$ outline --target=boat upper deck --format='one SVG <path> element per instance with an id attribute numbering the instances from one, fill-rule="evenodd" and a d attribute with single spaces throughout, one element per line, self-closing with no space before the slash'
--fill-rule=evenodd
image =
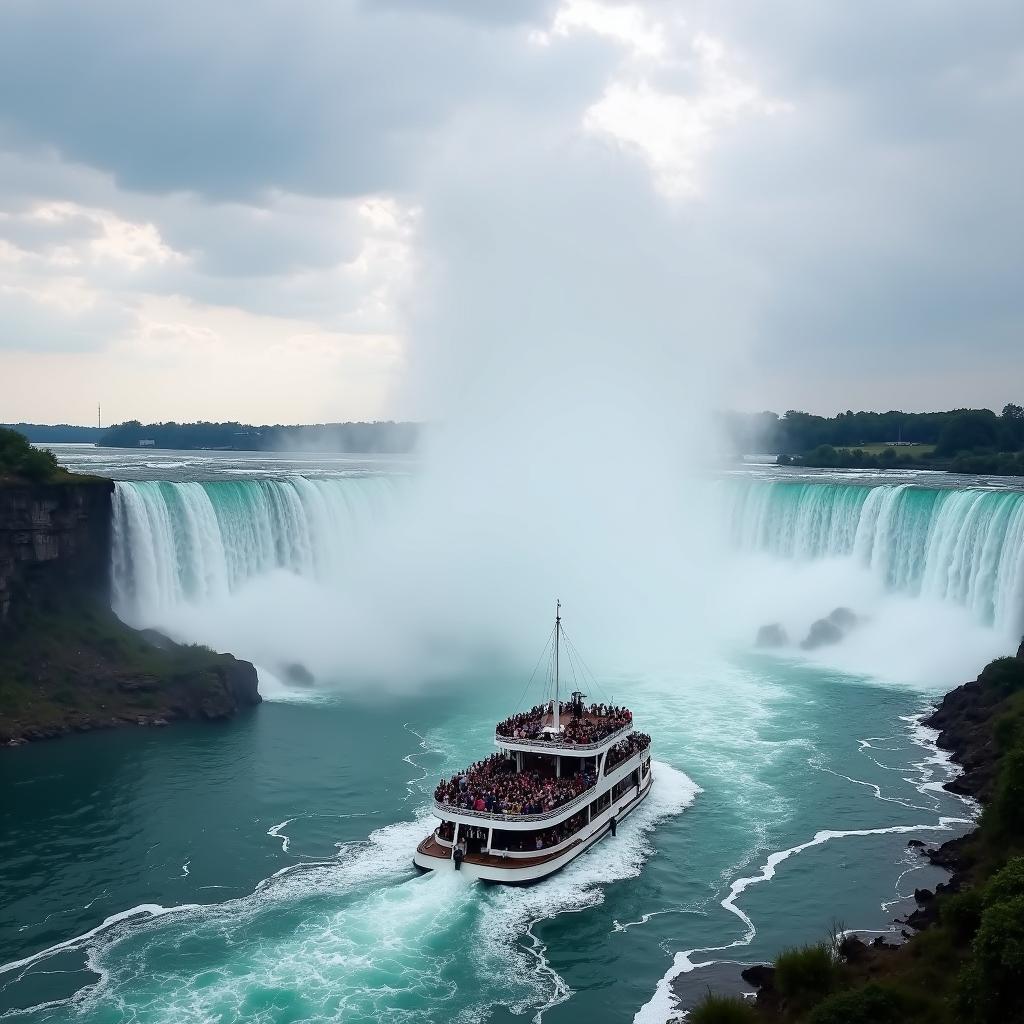
<path id="1" fill-rule="evenodd" d="M 632 713 L 628 708 L 602 704 L 584 705 L 581 701 L 574 700 L 559 703 L 559 723 L 556 731 L 553 701 L 510 717 L 496 726 L 495 744 L 516 748 L 588 752 L 593 752 L 629 734 L 633 728 Z"/>
<path id="2" fill-rule="evenodd" d="M 554 775 L 554 757 L 531 755 L 533 763 L 525 765 L 522 771 L 516 771 L 519 762 L 529 759 L 496 753 L 448 779 L 442 779 L 435 790 L 435 812 L 444 817 L 466 817 L 528 822 L 564 816 L 572 809 L 585 804 L 617 781 L 635 756 L 649 750 L 651 737 L 634 731 L 615 743 L 604 758 L 596 757 L 575 761 L 569 774 Z"/>

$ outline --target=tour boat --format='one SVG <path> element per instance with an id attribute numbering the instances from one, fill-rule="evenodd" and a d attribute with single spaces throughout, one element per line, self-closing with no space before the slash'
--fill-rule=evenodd
<path id="1" fill-rule="evenodd" d="M 609 703 L 584 703 L 586 695 L 575 689 L 567 702 L 559 694 L 562 648 L 575 676 L 584 664 L 563 631 L 559 601 L 553 633 L 546 646 L 551 672 L 549 699 L 527 711 L 513 715 L 496 726 L 494 741 L 497 752 L 437 786 L 433 809 L 441 824 L 417 846 L 413 863 L 421 870 L 459 871 L 471 878 L 506 884 L 528 884 L 552 875 L 605 837 L 614 837 L 618 824 L 648 796 L 652 783 L 650 736 L 634 731 L 631 711 Z"/>

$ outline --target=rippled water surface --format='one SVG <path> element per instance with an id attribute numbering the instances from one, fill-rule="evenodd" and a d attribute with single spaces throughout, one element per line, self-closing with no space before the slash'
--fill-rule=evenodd
<path id="1" fill-rule="evenodd" d="M 931 837 L 943 817 L 965 818 L 961 803 L 922 784 L 943 777 L 902 719 L 918 710 L 918 697 L 768 661 L 713 666 L 691 680 L 631 680 L 631 703 L 655 739 L 656 790 L 619 833 L 549 881 L 523 891 L 464 884 L 460 877 L 417 876 L 410 867 L 412 848 L 425 831 L 432 780 L 487 749 L 490 725 L 503 707 L 498 686 L 484 700 L 472 686 L 457 685 L 449 693 L 368 707 L 339 698 L 270 703 L 232 725 L 112 732 L 5 753 L 0 763 L 4 792 L 2 839 L 3 957 L 10 962 L 56 946 L 136 907 L 135 915 L 4 975 L 6 1006 L 38 1005 L 29 1019 L 152 1020 L 469 1019 L 487 1007 L 519 1012 L 549 1006 L 545 1019 L 622 1020 L 648 1002 L 677 952 L 751 941 L 724 954 L 694 953 L 692 960 L 765 957 L 782 943 L 825 934 L 833 917 L 865 927 L 885 927 L 883 904 L 913 890 L 906 840 Z M 731 911 L 719 905 L 737 879 L 757 875 L 771 853 L 807 843 L 823 832 L 904 828 L 910 831 L 826 839 L 779 864 L 772 882 L 750 886 Z M 80 987 L 71 1002 L 43 1007 Z"/>
<path id="2" fill-rule="evenodd" d="M 686 998 L 703 990 L 711 962 L 760 960 L 790 943 L 820 939 L 835 925 L 882 929 L 906 906 L 906 894 L 936 878 L 907 851 L 908 839 L 941 840 L 966 828 L 971 809 L 938 787 L 949 771 L 914 719 L 943 686 L 915 685 L 845 672 L 790 654 L 737 653 L 701 656 L 664 673 L 602 678 L 610 698 L 631 704 L 638 725 L 653 736 L 655 787 L 649 800 L 607 840 L 550 880 L 524 890 L 470 884 L 457 874 L 418 876 L 410 866 L 414 845 L 430 827 L 429 802 L 435 779 L 490 751 L 494 721 L 515 708 L 524 680 L 498 661 L 405 695 L 321 681 L 311 690 L 276 687 L 261 708 L 228 724 L 125 730 L 0 751 L 0 906 L 0 1009 L 28 1021 L 506 1021 L 518 1016 L 550 1022 L 664 1020 L 671 1007 L 670 978 Z M 171 453 L 117 454 L 132 479 L 174 476 Z M 66 458 L 117 469 L 90 449 Z M 251 471 L 273 477 L 273 461 L 260 456 Z M 226 464 L 186 478 L 224 479 Z M 321 461 L 306 477 L 344 472 Z"/>

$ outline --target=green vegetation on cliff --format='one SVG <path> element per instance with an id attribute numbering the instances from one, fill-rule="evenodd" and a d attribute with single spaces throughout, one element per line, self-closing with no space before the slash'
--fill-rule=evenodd
<path id="1" fill-rule="evenodd" d="M 13 430 L 0 428 L 0 483 L 14 481 L 25 481 L 33 483 L 53 482 L 71 476 L 59 466 L 50 451 L 34 448 L 22 434 Z"/>
<path id="2" fill-rule="evenodd" d="M 162 724 L 177 719 L 224 719 L 242 707 L 260 702 L 253 666 L 202 647 L 178 645 L 156 632 L 131 630 L 99 602 L 77 597 L 56 607 L 27 609 L 20 614 L 15 626 L 5 631 L 0 642 L 0 742 L 15 742 L 126 724 Z"/>
<path id="3" fill-rule="evenodd" d="M 248 663 L 198 647 L 181 646 L 154 632 L 130 629 L 109 610 L 109 581 L 112 480 L 65 473 L 47 452 L 33 448 L 19 433 L 0 429 L 0 742 L 11 743 L 122 724 L 158 724 L 181 718 L 220 719 L 260 700 L 255 669 Z"/>

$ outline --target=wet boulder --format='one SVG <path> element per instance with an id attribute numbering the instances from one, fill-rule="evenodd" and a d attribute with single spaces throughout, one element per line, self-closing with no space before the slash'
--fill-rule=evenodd
<path id="1" fill-rule="evenodd" d="M 843 607 L 836 607 L 827 617 L 816 620 L 811 626 L 807 636 L 800 645 L 804 650 L 811 650 L 839 643 L 847 633 L 859 623 L 859 618 L 851 609 Z"/>
<path id="2" fill-rule="evenodd" d="M 756 641 L 756 646 L 764 648 L 775 648 L 786 646 L 789 641 L 788 635 L 780 623 L 772 623 L 761 626 L 757 632 Z"/>
<path id="3" fill-rule="evenodd" d="M 283 674 L 287 682 L 293 686 L 304 687 L 311 687 L 315 685 L 315 678 L 308 668 L 298 662 L 294 662 L 283 666 Z"/>
<path id="4" fill-rule="evenodd" d="M 825 646 L 837 644 L 842 640 L 845 634 L 843 629 L 826 617 L 815 621 L 811 626 L 807 636 L 801 643 L 801 648 L 805 650 L 813 650 Z"/>
<path id="5" fill-rule="evenodd" d="M 828 615 L 828 620 L 844 631 L 848 630 L 856 626 L 859 621 L 859 617 L 851 609 L 844 607 L 837 607 Z"/>
<path id="6" fill-rule="evenodd" d="M 763 990 L 772 989 L 774 985 L 775 968 L 771 965 L 761 964 L 756 964 L 741 970 L 741 977 L 756 989 Z"/>

